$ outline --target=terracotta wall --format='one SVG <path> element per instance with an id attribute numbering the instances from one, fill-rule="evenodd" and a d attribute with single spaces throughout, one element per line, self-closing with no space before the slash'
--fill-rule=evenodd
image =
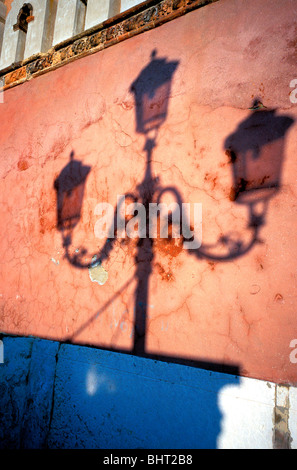
<path id="1" fill-rule="evenodd" d="M 186 359 L 197 365 L 238 367 L 242 375 L 283 383 L 297 384 L 297 366 L 290 358 L 292 340 L 296 337 L 296 150 L 296 129 L 297 105 L 290 102 L 290 83 L 296 76 L 294 5 L 291 1 L 221 0 L 150 31 L 6 91 L 0 108 L 1 118 L 1 265 L 0 330 L 9 334 L 33 336 L 161 357 L 169 360 Z M 153 245 L 146 239 L 141 247 L 136 240 L 103 240 L 95 237 L 96 205 L 104 201 L 115 206 L 118 195 L 143 193 L 153 185 L 151 177 L 158 178 L 155 189 L 168 201 L 203 203 L 203 240 L 200 250 L 184 250 L 178 240 L 155 239 Z M 68 239 L 57 227 L 57 180 L 72 158 L 89 168 L 83 196 L 81 216 Z M 144 110 L 160 109 L 168 98 L 168 110 L 152 146 L 141 133 L 131 86 L 142 72 L 144 87 L 153 84 L 163 89 Z M 173 65 L 170 95 L 162 86 L 164 76 L 160 59 Z M 102 267 L 87 268 L 95 254 L 102 257 Z M 145 343 L 135 341 L 134 328 L 135 320 L 141 337 L 145 330 Z M 250 109 L 257 98 L 266 107 L 256 111 Z M 74 203 L 77 194 L 61 184 Z M 147 174 L 147 154 L 151 161 L 152 177 Z M 147 68 L 151 64 L 156 82 L 152 81 Z"/>

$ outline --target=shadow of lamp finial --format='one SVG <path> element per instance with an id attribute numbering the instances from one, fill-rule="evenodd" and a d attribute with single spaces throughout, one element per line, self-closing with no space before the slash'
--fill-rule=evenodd
<path id="1" fill-rule="evenodd" d="M 137 78 L 130 87 L 130 91 L 134 93 L 136 108 L 136 131 L 146 135 L 151 131 L 157 131 L 167 118 L 168 106 L 170 95 L 173 75 L 178 65 L 178 61 L 173 61 L 169 62 L 164 58 L 157 58 L 157 51 L 155 48 L 151 54 L 151 59 L 149 63 L 141 72 Z"/>

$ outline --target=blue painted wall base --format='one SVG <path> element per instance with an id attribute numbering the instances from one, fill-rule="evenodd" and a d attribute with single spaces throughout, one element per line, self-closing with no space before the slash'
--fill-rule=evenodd
<path id="1" fill-rule="evenodd" d="M 4 346 L 4 363 L 0 365 L 0 391 L 1 395 L 0 414 L 0 448 L 67 449 L 83 448 L 90 449 L 181 449 L 216 448 L 221 426 L 222 415 L 218 403 L 218 394 L 225 385 L 238 385 L 240 379 L 236 376 L 219 373 L 112 352 L 33 338 L 6 337 L 2 338 Z"/>

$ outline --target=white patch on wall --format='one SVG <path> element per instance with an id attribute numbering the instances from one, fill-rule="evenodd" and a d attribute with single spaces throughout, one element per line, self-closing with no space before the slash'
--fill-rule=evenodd
<path id="1" fill-rule="evenodd" d="M 297 388 L 295 387 L 290 387 L 289 390 L 289 416 L 288 425 L 291 435 L 292 440 L 291 447 L 293 449 L 297 449 Z"/>
<path id="2" fill-rule="evenodd" d="M 88 268 L 89 272 L 89 276 L 92 282 L 96 282 L 100 285 L 104 285 L 107 282 L 108 278 L 108 273 L 103 267 L 99 261 L 95 263 L 94 262 L 95 260 L 96 262 L 96 254 L 93 258 L 93 264 Z"/>
<path id="3" fill-rule="evenodd" d="M 282 402 L 282 394 L 278 393 L 279 386 L 271 382 L 242 377 L 239 384 L 235 386 L 231 385 L 227 385 L 220 390 L 218 398 L 218 405 L 222 414 L 221 431 L 217 440 L 217 448 L 222 449 L 268 449 L 273 448 L 275 420 L 275 406 L 278 405 L 288 406 Z M 291 387 L 284 392 L 290 395 L 291 400 L 289 414 L 289 429 L 292 437 L 291 448 L 296 448 L 297 442 L 296 430 L 297 404 L 297 397 L 296 388 Z M 276 395 L 278 400 L 276 404 Z"/>

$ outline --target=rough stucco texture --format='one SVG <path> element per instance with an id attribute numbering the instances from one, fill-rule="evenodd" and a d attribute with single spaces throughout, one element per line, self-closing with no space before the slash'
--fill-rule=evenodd
<path id="1" fill-rule="evenodd" d="M 11 8 L 11 5 L 13 0 L 4 0 L 4 3 L 7 7 L 7 14 L 8 12 Z"/>
<path id="2" fill-rule="evenodd" d="M 148 292 L 144 292 L 146 322 L 145 353 L 238 366 L 242 375 L 279 382 L 297 383 L 297 367 L 290 360 L 290 343 L 296 336 L 296 129 L 297 105 L 290 102 L 290 81 L 296 77 L 296 26 L 294 22 L 294 2 L 222 0 L 139 36 L 46 74 L 5 92 L 1 112 L 0 159 L 1 193 L 0 300 L 1 304 L 0 329 L 7 334 L 29 335 L 126 351 L 132 350 L 134 316 L 138 311 L 141 298 L 137 284 L 149 279 Z M 115 206 L 118 195 L 137 192 L 146 172 L 145 136 L 136 131 L 136 111 L 131 85 L 148 65 L 154 48 L 158 57 L 177 64 L 173 75 L 166 118 L 159 129 L 151 159 L 152 171 L 160 187 L 175 188 L 169 195 L 173 201 L 177 191 L 183 202 L 203 204 L 203 244 L 199 251 L 181 249 L 177 240 L 156 239 L 149 259 L 141 259 L 137 241 L 128 238 L 110 243 L 95 237 L 96 205 L 105 201 Z M 66 258 L 61 232 L 57 228 L 57 198 L 54 183 L 71 157 L 90 167 L 84 190 L 81 216 L 74 229 Z M 280 187 L 260 209 L 248 199 L 239 204 L 234 191 L 233 173 L 237 171 L 226 143 L 234 142 L 262 181 L 276 177 Z M 285 128 L 283 134 L 264 142 L 250 134 L 259 124 L 250 107 L 257 96 L 268 109 L 275 109 L 268 119 L 284 116 Z M 107 242 L 101 273 L 92 276 L 88 269 L 79 267 L 101 251 Z M 264 173 L 253 162 L 264 156 Z M 138 268 L 142 260 L 144 268 L 142 279 Z M 240 194 L 248 193 L 250 180 Z M 160 106 L 166 94 L 152 106 Z M 95 283 L 96 276 L 105 281 Z"/>

